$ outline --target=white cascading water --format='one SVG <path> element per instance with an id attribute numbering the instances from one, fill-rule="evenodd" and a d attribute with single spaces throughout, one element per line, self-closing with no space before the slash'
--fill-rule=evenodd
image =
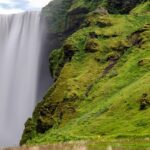
<path id="1" fill-rule="evenodd" d="M 39 71 L 40 60 L 42 40 L 42 36 L 43 32 L 42 29 L 42 24 L 40 21 L 40 12 L 26 12 L 21 14 L 11 15 L 0 15 L 0 146 L 11 146 L 18 145 L 22 132 L 23 132 L 24 124 L 28 117 L 30 117 L 35 106 L 37 99 L 37 91 Z"/>

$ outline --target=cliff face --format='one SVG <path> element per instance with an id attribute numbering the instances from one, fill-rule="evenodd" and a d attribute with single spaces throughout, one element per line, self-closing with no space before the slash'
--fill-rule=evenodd
<path id="1" fill-rule="evenodd" d="M 130 137 L 150 137 L 150 115 L 150 65 L 150 13 L 150 1 L 130 0 L 126 1 L 110 0 L 55 0 L 43 9 L 43 13 L 47 18 L 49 25 L 49 31 L 56 36 L 57 42 L 57 48 L 52 51 L 50 55 L 50 71 L 55 81 L 41 102 L 36 107 L 32 117 L 26 122 L 21 144 L 41 144 L 59 141 L 66 141 L 73 140 Z"/>

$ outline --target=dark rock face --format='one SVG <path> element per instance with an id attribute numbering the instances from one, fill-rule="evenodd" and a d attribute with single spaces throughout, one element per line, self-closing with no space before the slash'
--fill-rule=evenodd
<path id="1" fill-rule="evenodd" d="M 71 60 L 73 56 L 77 50 L 77 49 L 70 44 L 66 44 L 66 46 L 65 44 L 63 48 L 64 50 L 64 60 L 65 62 L 70 61 L 71 61 Z"/>
<path id="2" fill-rule="evenodd" d="M 86 44 L 85 47 L 85 51 L 88 52 L 92 53 L 97 52 L 99 47 L 99 43 L 95 40 L 93 39 L 89 39 Z"/>
<path id="3" fill-rule="evenodd" d="M 143 35 L 150 30 L 150 24 L 146 24 L 145 26 L 144 24 L 144 27 L 138 30 L 131 34 L 130 38 L 129 36 L 129 42 L 130 40 L 131 44 L 139 48 L 142 48 L 142 46 L 144 43 L 149 42 L 149 38 L 147 38 Z"/>
<path id="4" fill-rule="evenodd" d="M 147 1 L 145 0 L 125 0 L 127 1 L 121 0 L 108 0 L 108 9 L 110 13 L 123 13 L 123 14 L 127 13 L 131 10 L 138 4 L 144 1 Z"/>
<path id="5" fill-rule="evenodd" d="M 85 7 L 81 8 L 77 8 L 68 13 L 67 15 L 66 28 L 65 26 L 66 33 L 74 33 L 72 32 L 79 28 L 83 21 L 84 21 L 85 17 L 85 15 L 89 13 L 89 9 Z"/>

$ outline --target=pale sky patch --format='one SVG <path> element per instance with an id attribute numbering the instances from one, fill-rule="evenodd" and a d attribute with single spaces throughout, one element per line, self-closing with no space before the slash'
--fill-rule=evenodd
<path id="1" fill-rule="evenodd" d="M 0 14 L 14 14 L 24 12 L 23 10 L 19 9 L 6 9 L 0 8 Z"/>
<path id="2" fill-rule="evenodd" d="M 19 13 L 25 11 L 39 10 L 43 7 L 47 5 L 50 1 L 53 1 L 51 0 L 0 0 L 0 14 L 10 14 Z"/>
<path id="3" fill-rule="evenodd" d="M 48 4 L 51 0 L 28 0 L 30 6 L 35 8 L 39 8 L 43 7 Z"/>

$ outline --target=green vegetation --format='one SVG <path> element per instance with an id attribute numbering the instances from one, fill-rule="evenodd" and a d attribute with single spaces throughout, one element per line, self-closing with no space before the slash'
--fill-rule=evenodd
<path id="1" fill-rule="evenodd" d="M 21 144 L 47 144 L 60 141 L 81 140 L 108 140 L 117 138 L 150 138 L 150 65 L 150 13 L 143 13 L 143 10 L 149 10 L 145 6 L 148 2 L 139 5 L 129 14 L 100 14 L 94 11 L 91 11 L 86 14 L 84 21 L 80 24 L 80 28 L 66 38 L 61 48 L 53 51 L 50 55 L 50 70 L 52 75 L 55 79 L 55 82 L 44 98 L 38 105 L 34 111 L 32 119 L 30 119 L 26 125 Z M 75 0 L 67 11 L 71 11 L 76 9 L 87 2 L 86 6 L 94 4 L 96 2 L 85 0 Z"/>
<path id="2" fill-rule="evenodd" d="M 136 15 L 137 14 L 142 14 L 149 13 L 150 9 L 150 1 L 146 1 L 148 2 L 143 3 L 132 10 L 131 13 Z"/>

